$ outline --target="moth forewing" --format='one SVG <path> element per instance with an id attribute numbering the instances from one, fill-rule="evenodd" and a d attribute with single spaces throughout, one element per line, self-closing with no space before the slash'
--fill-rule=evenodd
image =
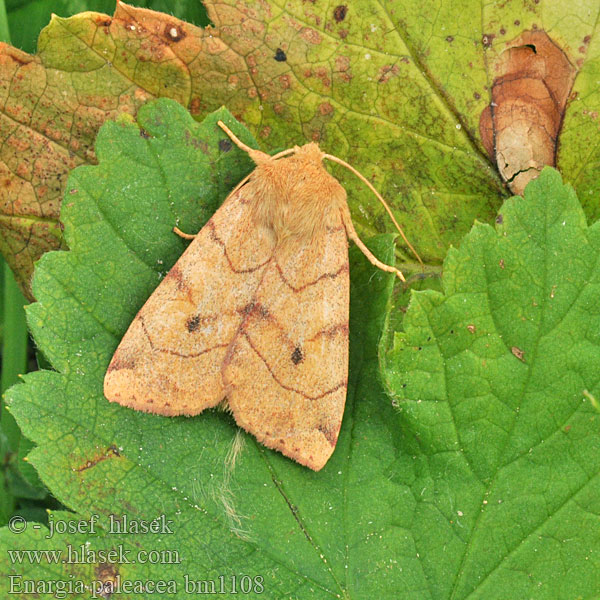
<path id="1" fill-rule="evenodd" d="M 266 266 L 271 258 L 273 247 L 271 240 L 259 231 L 250 236 L 246 235 L 252 212 L 247 193 L 242 187 L 226 200 L 192 242 L 135 317 L 117 349 L 109 366 L 104 381 L 104 394 L 110 400 L 140 410 L 166 415 L 194 415 L 220 402 L 224 396 L 221 367 L 229 346 L 242 321 Z"/>

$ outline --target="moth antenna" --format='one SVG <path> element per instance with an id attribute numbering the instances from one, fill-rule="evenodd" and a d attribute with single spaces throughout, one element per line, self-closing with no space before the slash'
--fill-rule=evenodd
<path id="1" fill-rule="evenodd" d="M 274 160 L 292 153 L 296 152 L 296 148 L 290 148 L 279 152 L 274 155 L 270 156 L 271 159 Z"/>
<path id="2" fill-rule="evenodd" d="M 217 124 L 240 149 L 248 153 L 248 154 L 257 165 L 271 159 L 271 156 L 259 150 L 251 148 L 242 142 L 223 122 L 219 120 Z"/>
<path id="3" fill-rule="evenodd" d="M 419 262 L 423 268 L 424 266 L 423 261 L 407 238 L 394 216 L 389 206 L 380 194 L 366 177 L 365 177 L 351 165 L 335 156 L 328 154 L 324 154 L 323 157 L 339 164 L 345 167 L 358 177 L 370 189 L 385 208 L 395 226 L 405 242 Z"/>
<path id="4" fill-rule="evenodd" d="M 256 164 L 269 160 L 276 159 L 291 153 L 296 152 L 294 148 L 282 151 L 273 156 L 264 153 L 258 150 L 251 148 L 242 142 L 222 121 L 216 122 L 238 147 L 249 154 Z M 195 238 L 196 234 L 189 234 L 185 233 L 175 226 L 172 231 L 184 239 L 191 240 Z M 249 174 L 239 182 L 235 188 L 231 191 L 229 195 L 233 194 L 245 184 L 250 179 L 250 174 Z"/>

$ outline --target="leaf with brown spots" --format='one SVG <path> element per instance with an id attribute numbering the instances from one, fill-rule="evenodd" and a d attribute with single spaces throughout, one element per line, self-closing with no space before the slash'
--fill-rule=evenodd
<path id="1" fill-rule="evenodd" d="M 31 56 L 4 45 L 0 51 L 0 79 L 5 94 L 1 117 L 5 125 L 2 165 L 6 181 L 2 225 L 16 240 L 2 248 L 23 281 L 28 280 L 32 263 L 43 250 L 58 245 L 40 239 L 37 228 L 17 229 L 18 219 L 32 214 L 57 228 L 59 206 L 67 171 L 81 163 L 95 163 L 93 141 L 100 123 L 122 111 L 134 114 L 142 103 L 159 95 L 174 98 L 200 117 L 226 103 L 270 148 L 317 140 L 325 150 L 352 161 L 353 165 L 365 172 L 391 202 L 410 239 L 419 239 L 419 251 L 431 262 L 440 262 L 449 243 L 455 242 L 474 217 L 490 219 L 502 190 L 487 161 L 473 149 L 471 141 L 455 128 L 457 118 L 436 100 L 436 94 L 412 59 L 401 35 L 393 32 L 398 18 L 382 7 L 370 4 L 359 11 L 349 5 L 329 6 L 299 2 L 287 3 L 283 11 L 272 3 L 231 3 L 206 3 L 214 28 L 200 29 L 169 16 L 118 3 L 113 17 L 87 12 L 68 19 L 54 18 L 40 36 L 38 55 Z M 384 231 L 389 224 L 372 198 L 355 181 L 347 185 L 359 231 Z M 464 199 L 474 187 L 479 191 L 466 205 Z"/>
<path id="2" fill-rule="evenodd" d="M 178 83 L 186 76 L 177 74 L 183 68 L 167 58 L 169 47 L 182 41 L 187 25 L 168 15 L 162 15 L 163 33 L 150 43 L 142 24 L 135 31 L 131 29 L 132 18 L 126 5 L 119 3 L 113 18 L 97 13 L 84 13 L 70 19 L 54 18 L 40 36 L 37 55 L 32 56 L 5 44 L 0 44 L 0 91 L 2 99 L 0 113 L 2 148 L 0 155 L 0 250 L 14 270 L 25 293 L 32 299 L 29 281 L 33 264 L 45 251 L 63 247 L 61 227 L 58 221 L 61 200 L 68 171 L 80 164 L 95 163 L 93 143 L 100 124 L 121 112 L 134 113 L 143 102 L 157 96 L 166 96 L 185 102 L 185 84 Z M 138 36 L 127 37 L 128 32 Z"/>
<path id="3" fill-rule="evenodd" d="M 600 7 L 594 0 L 586 0 L 575 5 L 537 0 L 533 2 L 506 2 L 481 5 L 469 3 L 469 15 L 453 23 L 453 31 L 465 41 L 460 45 L 470 69 L 452 72 L 453 88 L 462 104 L 471 106 L 469 127 L 474 131 L 479 127 L 482 143 L 513 193 L 522 193 L 527 182 L 538 175 L 544 165 L 555 165 L 577 191 L 588 217 L 593 218 L 600 216 L 600 205 L 597 200 L 600 189 L 600 181 L 596 175 L 600 158 L 600 130 L 598 123 L 600 104 L 598 59 L 600 55 L 600 46 L 598 42 Z M 465 88 L 464 81 L 472 79 L 476 72 L 486 74 Z M 463 36 L 468 30 L 475 43 L 471 48 Z M 452 61 L 458 56 L 452 47 Z M 439 52 L 432 46 L 437 59 Z M 480 23 L 481 30 L 474 29 Z"/>
<path id="4" fill-rule="evenodd" d="M 4 170 L 10 194 L 4 193 L 4 226 L 12 240 L 3 250 L 25 278 L 32 261 L 48 244 L 34 230 L 16 222 L 18 215 L 41 214 L 54 229 L 45 237 L 57 238 L 56 217 L 67 170 L 82 162 L 94 162 L 92 143 L 99 124 L 119 111 L 135 112 L 145 100 L 162 94 L 178 100 L 198 117 L 225 104 L 270 149 L 316 141 L 327 151 L 348 159 L 370 178 L 392 204 L 400 222 L 428 263 L 439 265 L 450 243 L 456 245 L 475 219 L 490 222 L 508 189 L 499 174 L 497 158 L 490 158 L 485 148 L 493 146 L 491 119 L 483 130 L 487 143 L 479 136 L 479 117 L 501 88 L 493 84 L 512 45 L 527 31 L 547 34 L 575 71 L 560 92 L 543 76 L 534 78 L 547 107 L 534 100 L 519 104 L 524 112 L 534 111 L 540 124 L 536 137 L 559 138 L 555 153 L 543 147 L 525 151 L 517 167 L 507 149 L 519 147 L 512 129 L 497 123 L 503 156 L 500 166 L 508 179 L 518 177 L 521 168 L 536 170 L 551 158 L 575 186 L 589 214 L 599 215 L 597 165 L 600 161 L 600 94 L 597 87 L 600 46 L 596 32 L 600 7 L 592 0 L 574 5 L 543 2 L 441 3 L 434 16 L 423 18 L 423 4 L 414 0 L 346 3 L 249 1 L 205 2 L 214 27 L 198 28 L 166 15 L 119 4 L 112 18 L 88 12 L 69 19 L 54 19 L 40 37 L 39 54 L 33 57 L 5 46 L 0 57 L 0 80 L 4 85 Z M 357 183 L 345 181 L 359 232 L 385 231 L 389 225 L 379 207 Z M 521 95 L 522 82 L 500 87 L 510 96 Z M 15 165 L 16 152 L 27 167 Z M 564 89 L 570 90 L 565 109 Z"/>

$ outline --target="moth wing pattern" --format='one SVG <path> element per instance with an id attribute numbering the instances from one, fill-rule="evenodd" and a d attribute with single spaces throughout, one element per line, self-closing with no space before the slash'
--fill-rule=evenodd
<path id="1" fill-rule="evenodd" d="M 295 241 L 293 246 L 278 245 L 252 300 L 252 308 L 245 317 L 223 366 L 223 374 L 229 406 L 238 424 L 251 433 L 262 443 L 315 470 L 319 470 L 327 461 L 335 448 L 342 420 L 347 389 L 348 359 L 349 275 L 347 234 L 340 214 L 338 221 L 307 243 Z"/>
<path id="2" fill-rule="evenodd" d="M 273 242 L 266 232 L 256 229 L 252 224 L 247 188 L 243 186 L 231 194 L 198 234 L 135 317 L 115 353 L 105 376 L 104 391 L 107 399 L 138 410 L 166 415 L 194 415 L 219 403 L 225 396 L 221 371 L 228 349 L 240 326 L 273 252 Z"/>

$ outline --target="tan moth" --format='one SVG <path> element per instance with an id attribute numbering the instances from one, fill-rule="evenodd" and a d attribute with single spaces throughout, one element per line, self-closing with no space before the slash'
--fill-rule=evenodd
<path id="1" fill-rule="evenodd" d="M 352 239 L 373 264 L 404 279 L 400 271 L 377 260 L 360 240 L 351 221 L 344 187 L 322 167 L 325 158 L 349 167 L 373 190 L 391 216 L 391 211 L 370 183 L 345 162 L 322 152 L 314 142 L 271 156 L 246 146 L 219 120 L 219 126 L 254 160 L 257 168 L 238 185 L 196 236 L 180 235 L 194 239 L 135 317 L 112 358 L 104 380 L 104 392 L 108 400 L 139 410 L 164 415 L 195 415 L 224 401 L 240 427 L 253 434 L 258 441 L 315 470 L 321 469 L 334 451 L 342 420 L 347 389 L 349 293 L 348 239 Z"/>

